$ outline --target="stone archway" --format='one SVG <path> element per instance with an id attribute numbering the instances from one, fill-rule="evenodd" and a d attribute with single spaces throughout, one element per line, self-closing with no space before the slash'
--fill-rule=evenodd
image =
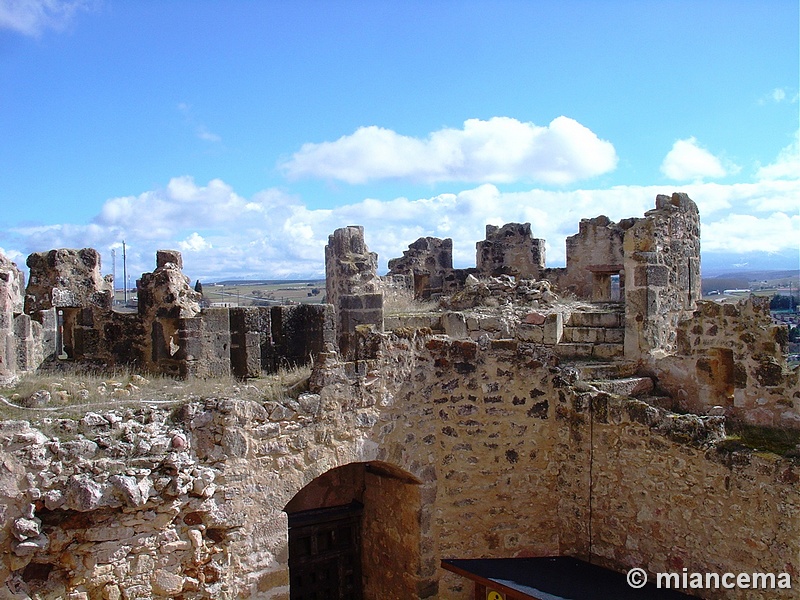
<path id="1" fill-rule="evenodd" d="M 312 481 L 296 494 L 283 510 L 288 514 L 289 540 L 290 599 L 307 600 L 311 598 L 405 600 L 417 597 L 420 578 L 420 481 L 412 475 L 388 463 L 372 461 L 346 465 L 330 470 Z"/>

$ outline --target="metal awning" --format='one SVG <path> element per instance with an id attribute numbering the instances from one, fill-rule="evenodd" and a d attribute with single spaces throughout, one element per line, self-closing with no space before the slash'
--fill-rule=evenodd
<path id="1" fill-rule="evenodd" d="M 541 557 L 537 558 L 460 559 L 441 560 L 443 568 L 476 582 L 476 600 L 571 600 L 697 600 L 697 598 L 671 589 L 660 589 L 652 582 L 640 589 L 633 588 L 627 583 L 626 575 L 571 557 Z"/>

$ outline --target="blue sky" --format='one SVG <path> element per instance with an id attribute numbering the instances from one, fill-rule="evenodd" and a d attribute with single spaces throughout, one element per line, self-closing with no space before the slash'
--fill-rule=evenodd
<path id="1" fill-rule="evenodd" d="M 157 248 L 181 249 L 186 272 L 192 279 L 305 277 L 323 274 L 323 247 L 335 227 L 364 224 L 368 244 L 384 265 L 420 236 L 453 237 L 456 266 L 474 266 L 474 249 L 487 223 L 532 222 L 534 234 L 548 240 L 548 265 L 564 264 L 564 237 L 577 231 L 579 219 L 605 214 L 614 220 L 644 214 L 659 193 L 688 192 L 701 209 L 704 266 L 743 264 L 797 269 L 800 235 L 800 151 L 798 147 L 799 13 L 797 0 L 603 1 L 233 1 L 0 0 L 0 250 L 22 266 L 28 253 L 58 247 L 96 247 L 103 255 L 103 272 L 111 272 L 111 250 L 126 240 L 131 274 L 152 271 Z"/>

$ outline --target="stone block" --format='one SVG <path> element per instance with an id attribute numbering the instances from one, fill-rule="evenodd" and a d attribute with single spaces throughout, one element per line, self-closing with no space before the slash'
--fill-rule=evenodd
<path id="1" fill-rule="evenodd" d="M 593 344 L 565 343 L 562 342 L 554 346 L 556 353 L 560 356 L 566 358 L 588 358 L 592 355 Z"/>
<path id="2" fill-rule="evenodd" d="M 544 336 L 544 343 L 550 345 L 558 344 L 561 340 L 563 335 L 563 315 L 560 313 L 552 313 L 547 315 L 543 328 Z"/>
<path id="3" fill-rule="evenodd" d="M 157 250 L 156 255 L 156 264 L 157 268 L 161 268 L 170 263 L 175 265 L 182 270 L 183 266 L 182 256 L 180 252 L 175 250 Z"/>
<path id="4" fill-rule="evenodd" d="M 465 316 L 461 313 L 449 312 L 441 316 L 441 325 L 445 333 L 452 338 L 459 339 L 468 337 L 467 325 Z"/>
<path id="5" fill-rule="evenodd" d="M 623 344 L 614 344 L 602 343 L 593 345 L 591 355 L 595 358 L 602 359 L 606 359 L 620 357 L 624 355 L 624 348 Z"/>
<path id="6" fill-rule="evenodd" d="M 544 343 L 544 329 L 542 326 L 525 324 L 524 323 L 517 326 L 516 337 L 521 341 L 536 343 Z"/>

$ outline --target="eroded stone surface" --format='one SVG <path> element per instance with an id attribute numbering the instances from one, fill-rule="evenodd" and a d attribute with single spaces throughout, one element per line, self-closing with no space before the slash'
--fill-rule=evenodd
<path id="1" fill-rule="evenodd" d="M 684 195 L 658 196 L 653 212 L 615 224 L 603 216 L 582 222 L 565 269 L 548 269 L 534 256 L 535 278 L 435 267 L 430 274 L 442 277 L 442 293 L 464 290 L 443 303 L 447 308 L 383 319 L 381 285 L 359 226 L 336 231 L 329 240 L 329 299 L 336 307 L 339 332 L 347 335 L 344 349 L 321 326 L 313 330 L 318 349 L 308 391 L 261 403 L 234 397 L 194 399 L 172 407 L 97 408 L 71 419 L 37 416 L 52 400 L 29 408 L 30 421 L 0 421 L 0 581 L 19 598 L 287 598 L 290 590 L 288 527 L 295 513 L 360 503 L 365 595 L 386 598 L 471 599 L 472 587 L 438 566 L 442 557 L 573 555 L 622 571 L 637 565 L 652 573 L 670 571 L 800 572 L 800 475 L 796 459 L 754 452 L 724 437 L 727 418 L 779 426 L 800 426 L 797 372 L 786 369 L 779 337 L 759 300 L 723 305 L 699 301 L 699 223 L 695 204 Z M 90 304 L 70 312 L 74 331 L 133 330 L 151 364 L 183 375 L 209 355 L 204 372 L 225 372 L 236 359 L 251 373 L 247 352 L 269 352 L 289 329 L 298 330 L 317 313 L 210 310 L 195 313 L 178 254 L 160 250 L 157 263 L 168 291 L 129 321 Z M 513 226 L 489 230 L 486 238 L 506 235 L 522 243 L 490 255 L 513 257 L 534 247 L 530 228 Z M 775 590 L 703 590 L 707 598 L 776 598 Z M 37 339 L 25 316 L 14 329 L 14 341 Z M 245 356 L 225 359 L 224 342 L 235 340 L 246 348 Z M 609 302 L 610 277 L 619 276 L 619 301 Z M 15 322 L 20 302 L 10 296 L 5 313 Z M 114 355 L 99 338 L 91 356 Z M 90 356 L 80 334 L 69 347 Z M 432 254 L 436 244 L 428 242 L 418 255 Z M 116 388 L 104 392 L 111 399 L 128 390 Z"/>

